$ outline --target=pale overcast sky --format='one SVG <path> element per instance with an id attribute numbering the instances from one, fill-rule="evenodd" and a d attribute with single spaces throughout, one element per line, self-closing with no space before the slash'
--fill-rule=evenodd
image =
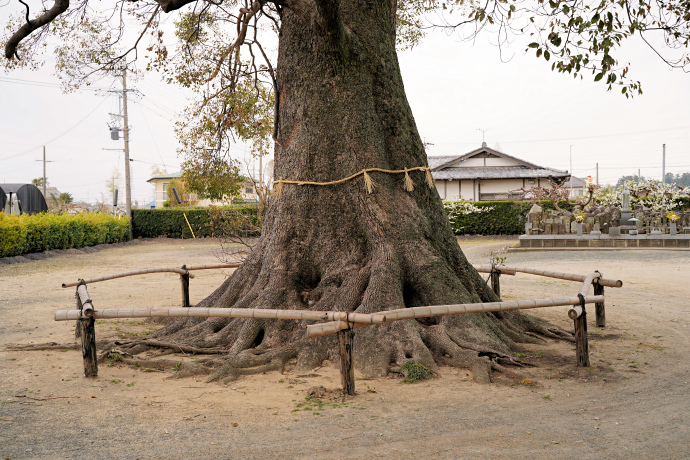
<path id="1" fill-rule="evenodd" d="M 524 54 L 524 44 L 515 44 L 508 50 L 509 62 L 502 62 L 498 49 L 489 43 L 494 37 L 482 34 L 474 44 L 437 32 L 428 36 L 420 47 L 399 54 L 407 94 L 421 135 L 429 144 L 429 155 L 461 155 L 480 146 L 483 134 L 488 145 L 508 154 L 547 167 L 569 170 L 571 149 L 574 174 L 579 177 L 594 176 L 599 162 L 599 183 L 614 183 L 621 175 L 641 173 L 648 178 L 661 178 L 662 144 L 666 144 L 666 171 L 676 173 L 690 171 L 690 74 L 670 70 L 640 42 L 626 48 L 625 60 L 631 63 L 631 76 L 642 81 L 644 94 L 630 100 L 593 82 L 588 75 L 584 81 L 550 71 L 550 64 Z M 122 143 L 110 140 L 107 124 L 118 109 L 117 95 L 86 90 L 63 95 L 49 63 L 41 71 L 0 74 L 0 182 L 28 182 L 42 175 L 42 146 L 46 144 L 48 183 L 80 200 L 93 202 L 106 192 L 106 182 L 116 167 L 124 172 L 122 151 Z M 132 197 L 142 203 L 152 200 L 152 186 L 146 182 L 154 165 L 165 166 L 169 172 L 180 170 L 173 129 L 175 115 L 186 103 L 180 90 L 158 82 L 155 74 L 129 86 L 141 91 L 130 98 Z M 94 87 L 119 89 L 119 82 L 101 79 Z M 242 161 L 248 158 L 243 145 L 233 148 L 233 156 Z M 8 11 L 0 11 L 0 19 L 3 25 Z"/>

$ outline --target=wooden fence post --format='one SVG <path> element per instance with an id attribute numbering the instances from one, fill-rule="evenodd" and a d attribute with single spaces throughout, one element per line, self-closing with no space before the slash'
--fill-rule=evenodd
<path id="1" fill-rule="evenodd" d="M 95 322 L 94 317 L 89 317 L 78 319 L 78 324 L 79 334 L 81 338 L 82 352 L 84 367 L 84 373 L 86 377 L 97 377 L 98 372 L 97 353 L 95 335 Z M 84 303 L 92 303 L 89 297 L 83 303 L 80 296 L 79 291 L 80 286 L 84 286 L 85 292 L 85 284 L 81 284 L 77 286 L 77 291 L 75 295 L 78 309 L 83 312 L 84 310 Z"/>
<path id="2" fill-rule="evenodd" d="M 491 288 L 500 299 L 500 270 L 499 270 L 495 268 L 493 266 L 490 274 Z"/>
<path id="3" fill-rule="evenodd" d="M 580 315 L 574 319 L 577 366 L 586 367 L 590 367 L 587 332 L 586 312 L 584 298 L 581 294 L 577 294 L 581 301 L 580 307 L 582 311 Z"/>
<path id="4" fill-rule="evenodd" d="M 605 301 L 601 300 L 603 301 L 595 303 L 596 321 L 596 327 L 605 327 L 606 323 L 605 312 Z M 604 295 L 604 286 L 599 284 L 598 282 L 594 282 L 594 295 Z"/>
<path id="5" fill-rule="evenodd" d="M 341 375 L 341 382 L 344 394 L 351 395 L 355 395 L 355 388 L 353 362 L 352 356 L 353 354 L 353 331 L 351 328 L 351 323 L 348 323 L 348 328 L 338 332 L 339 344 Z"/>
<path id="6" fill-rule="evenodd" d="M 190 277 L 189 272 L 188 272 L 185 264 L 181 268 L 186 272 L 180 275 L 180 278 L 182 290 L 182 307 L 186 307 L 186 308 L 190 307 L 189 287 L 189 283 Z"/>

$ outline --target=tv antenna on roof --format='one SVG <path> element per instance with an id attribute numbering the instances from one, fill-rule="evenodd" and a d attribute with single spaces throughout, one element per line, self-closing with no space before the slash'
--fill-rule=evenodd
<path id="1" fill-rule="evenodd" d="M 485 147 L 486 147 L 485 138 L 485 134 L 488 129 L 478 128 L 477 127 L 477 131 L 481 131 L 482 133 L 482 146 Z"/>

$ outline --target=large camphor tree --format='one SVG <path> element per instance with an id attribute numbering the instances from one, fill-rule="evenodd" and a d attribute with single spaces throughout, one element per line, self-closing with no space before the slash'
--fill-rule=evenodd
<path id="1" fill-rule="evenodd" d="M 628 95 L 641 91 L 638 83 L 627 80 L 628 67 L 619 66 L 611 54 L 626 37 L 660 31 L 667 41 L 682 48 L 688 45 L 689 2 L 650 3 L 628 0 L 592 2 L 571 1 L 523 2 L 492 0 L 487 3 L 379 0 L 281 0 L 248 2 L 169 0 L 118 3 L 110 20 L 95 14 L 86 0 L 70 5 L 68 0 L 57 0 L 32 19 L 29 9 L 14 19 L 5 49 L 9 67 L 20 65 L 53 34 L 62 40 L 55 52 L 59 70 L 68 76 L 68 86 L 93 70 L 109 70 L 130 62 L 143 49 L 142 37 L 150 35 L 148 68 L 163 70 L 169 81 L 197 90 L 198 97 L 179 131 L 189 153 L 212 142 L 220 156 L 231 140 L 228 132 L 245 139 L 272 136 L 275 142 L 275 180 L 331 183 L 372 167 L 393 171 L 427 166 L 426 154 L 405 95 L 395 45 L 410 46 L 421 37 L 421 14 L 436 9 L 454 9 L 466 19 L 442 27 L 475 26 L 535 35 L 531 45 L 539 57 L 554 61 L 554 69 L 577 76 L 585 72 Z M 258 244 L 233 275 L 198 307 L 301 309 L 370 313 L 415 306 L 496 301 L 496 296 L 466 260 L 449 225 L 438 192 L 426 184 L 426 171 L 419 169 L 408 173 L 368 172 L 374 188 L 365 186 L 364 175 L 332 185 L 297 185 L 285 181 L 272 197 Z M 540 335 L 567 339 L 569 335 L 521 312 L 507 312 L 400 321 L 357 330 L 354 343 L 355 365 L 366 377 L 383 376 L 411 359 L 432 369 L 444 364 L 472 368 L 476 380 L 488 381 L 492 370 L 506 370 L 517 343 L 541 341 Z M 180 319 L 157 331 L 155 344 L 184 343 L 197 350 L 213 350 L 218 355 L 186 369 L 186 373 L 210 373 L 212 380 L 224 381 L 247 373 L 281 369 L 294 358 L 297 373 L 312 369 L 327 359 L 338 359 L 335 337 L 306 338 L 305 324 L 297 320 L 217 319 Z M 182 44 L 179 52 L 167 49 L 159 17 L 176 9 L 181 12 L 174 32 Z M 113 46 L 129 37 L 111 29 L 141 26 L 131 38 L 135 45 L 124 51 Z M 259 39 L 271 30 L 278 35 L 277 58 Z M 687 55 L 667 59 L 670 65 L 687 66 Z M 154 342 L 132 345 L 131 353 L 142 352 Z"/>

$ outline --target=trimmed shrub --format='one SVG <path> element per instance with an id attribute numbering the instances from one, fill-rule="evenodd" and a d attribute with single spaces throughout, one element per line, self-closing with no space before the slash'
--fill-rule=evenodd
<path id="1" fill-rule="evenodd" d="M 14 256 L 55 249 L 79 248 L 98 244 L 119 242 L 127 240 L 129 220 L 104 214 L 61 215 L 44 213 L 29 216 L 25 214 L 19 216 L 7 215 L 0 213 L 0 257 Z"/>
<path id="2" fill-rule="evenodd" d="M 526 201 L 482 201 L 480 202 L 444 202 L 444 206 L 448 214 L 452 229 L 456 234 L 505 235 L 523 234 L 528 212 L 534 203 Z M 538 204 L 544 209 L 554 209 L 553 203 L 549 201 L 543 201 Z M 564 201 L 559 203 L 560 208 L 571 210 L 574 206 Z"/>
<path id="3" fill-rule="evenodd" d="M 185 220 L 185 214 L 196 237 L 214 236 L 214 231 L 209 212 L 209 208 L 177 208 L 149 209 L 140 209 L 132 210 L 132 225 L 134 237 L 154 238 L 161 236 L 166 236 L 170 238 L 192 238 L 192 234 Z M 215 209 L 227 209 L 244 214 L 257 216 L 259 206 L 255 204 L 242 204 L 233 206 L 221 207 Z"/>

